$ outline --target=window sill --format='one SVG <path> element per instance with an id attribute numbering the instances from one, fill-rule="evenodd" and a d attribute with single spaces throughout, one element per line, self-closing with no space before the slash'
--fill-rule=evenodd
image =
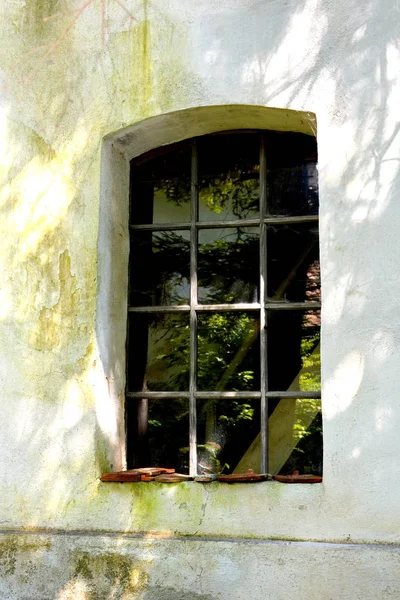
<path id="1" fill-rule="evenodd" d="M 314 475 L 299 475 L 298 471 L 290 475 L 280 475 L 276 476 L 255 474 L 252 470 L 247 473 L 222 476 L 218 478 L 201 476 L 197 478 L 173 473 L 160 474 L 158 471 L 151 471 L 149 468 L 147 473 L 141 473 L 136 470 L 116 472 L 103 474 L 100 479 L 104 483 L 154 483 L 171 485 L 171 484 L 192 482 L 205 485 L 212 484 L 237 484 L 264 483 L 271 482 L 287 484 L 315 484 L 322 483 L 322 477 Z M 152 473 L 159 473 L 158 476 Z"/>

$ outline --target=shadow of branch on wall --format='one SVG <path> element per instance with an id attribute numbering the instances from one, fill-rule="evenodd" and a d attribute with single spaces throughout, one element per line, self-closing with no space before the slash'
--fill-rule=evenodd
<path id="1" fill-rule="evenodd" d="M 396 500 L 381 464 L 394 471 L 397 458 L 394 453 L 400 411 L 394 400 L 399 382 L 386 374 L 396 372 L 398 268 L 393 249 L 398 238 L 399 148 L 399 123 L 392 120 L 396 72 L 390 59 L 398 47 L 398 19 L 377 0 L 368 0 L 360 10 L 359 2 L 298 1 L 283 13 L 276 3 L 256 3 L 243 13 L 227 8 L 215 15 L 215 28 L 203 42 L 204 66 L 210 68 L 209 95 L 221 99 L 228 75 L 232 89 L 242 89 L 249 102 L 270 105 L 284 100 L 287 106 L 303 105 L 322 94 L 328 108 L 317 113 L 321 134 L 320 146 L 323 297 L 327 319 L 323 325 L 326 352 L 323 358 L 324 382 L 332 404 L 325 407 L 325 479 L 328 484 L 340 477 L 341 486 L 332 485 L 324 501 L 341 537 L 348 522 L 358 518 L 360 532 L 372 530 L 371 513 L 381 529 L 376 534 L 389 533 L 387 521 L 378 517 L 396 510 Z M 0 319 L 6 359 L 1 375 L 11 404 L 4 408 L 5 433 L 2 505 L 2 527 L 59 527 L 79 529 L 106 527 L 91 518 L 104 504 L 115 507 L 111 520 L 117 532 L 138 531 L 137 513 L 149 510 L 144 499 L 141 507 L 133 507 L 129 484 L 117 494 L 97 481 L 104 466 L 104 450 L 94 403 L 91 376 L 96 358 L 93 330 L 96 284 L 96 241 L 97 197 L 87 191 L 87 182 L 97 191 L 98 162 L 102 136 L 110 125 L 119 126 L 124 119 L 115 116 L 111 100 L 120 93 L 102 68 L 110 56 L 102 49 L 97 51 L 92 73 L 86 73 L 83 60 L 67 68 L 78 93 L 70 96 L 65 86 L 48 87 L 49 112 L 33 119 L 42 122 L 49 138 L 40 137 L 34 127 L 19 125 L 11 136 L 15 158 L 6 172 L 1 210 L 6 229 L 3 245 L 8 266 L 2 292 L 4 300 Z M 146 590 L 156 576 L 157 565 L 142 570 L 124 554 L 122 537 L 110 555 L 96 549 L 87 558 L 76 536 L 67 552 L 68 567 L 58 567 L 59 586 L 52 599 L 91 598 L 156 597 Z M 35 80 L 47 60 L 58 60 L 57 51 L 68 41 L 77 20 L 94 6 L 90 0 L 74 10 L 68 26 L 42 48 L 31 49 L 37 65 L 26 64 L 20 94 L 32 99 Z M 94 118 L 103 119 L 92 92 L 90 109 L 85 103 L 84 89 L 87 76 L 95 89 L 99 81 L 110 97 L 106 117 L 99 127 Z M 4 580 L 16 585 L 12 556 L 19 556 L 19 540 L 6 547 Z M 368 492 L 360 500 L 360 484 L 353 493 L 353 471 L 344 467 L 351 460 L 357 464 L 360 480 L 368 483 Z M 65 249 L 79 238 L 84 238 L 82 263 Z M 100 5 L 100 39 L 105 37 L 104 0 Z M 173 104 L 180 108 L 179 91 L 166 86 Z M 244 22 L 250 33 L 237 39 L 232 35 Z M 57 14 L 41 16 L 52 23 L 65 17 Z M 172 591 L 165 586 L 162 597 L 181 598 Z M 95 578 L 102 579 L 101 593 L 93 586 Z M 27 545 L 33 559 L 41 551 Z M 322 539 L 329 525 L 320 521 Z M 349 377 L 358 381 L 349 394 Z M 32 582 L 27 578 L 20 589 L 28 590 Z M 343 431 L 339 448 L 334 432 Z M 126 8 L 128 22 L 136 12 Z M 176 573 L 177 589 L 183 584 Z M 162 43 L 154 36 L 152 44 Z"/>

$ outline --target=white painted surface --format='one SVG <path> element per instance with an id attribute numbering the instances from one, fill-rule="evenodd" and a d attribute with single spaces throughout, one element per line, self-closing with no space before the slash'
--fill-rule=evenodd
<path id="1" fill-rule="evenodd" d="M 101 32 L 101 4 L 93 1 L 68 30 L 75 14 L 63 13 L 58 3 L 6 0 L 0 8 L 0 73 L 5 85 L 0 88 L 0 201 L 1 213 L 0 371 L 2 418 L 0 422 L 0 527 L 165 532 L 169 534 L 235 535 L 312 540 L 399 542 L 400 377 L 399 372 L 400 323 L 399 180 L 399 8 L 395 2 L 327 0 L 274 1 L 236 0 L 185 2 L 178 0 L 124 0 L 138 21 L 133 21 L 115 0 L 108 0 L 105 37 Z M 276 484 L 224 487 L 190 484 L 168 487 L 99 484 L 101 470 L 124 464 L 121 411 L 123 360 L 113 343 L 123 343 L 122 320 L 114 332 L 106 327 L 109 314 L 122 319 L 124 305 L 119 295 L 102 294 L 103 287 L 113 290 L 124 277 L 123 256 L 112 279 L 110 273 L 116 257 L 103 221 L 113 214 L 114 236 L 124 237 L 126 206 L 114 202 L 125 193 L 124 155 L 132 147 L 147 149 L 146 126 L 133 126 L 144 119 L 169 112 L 218 104 L 264 106 L 316 114 L 318 124 L 323 290 L 323 339 L 324 483 L 317 486 L 284 486 Z M 393 575 L 398 551 L 348 547 L 344 555 L 321 551 L 300 563 L 283 558 L 278 571 L 268 569 L 257 545 L 246 558 L 233 554 L 234 570 L 254 563 L 266 587 L 274 585 L 277 571 L 285 582 L 285 597 L 275 588 L 274 598 L 290 597 L 288 585 L 301 571 L 301 598 L 400 598 L 398 584 L 382 584 Z M 121 130 L 138 134 L 123 146 L 111 147 L 112 135 Z M 107 168 L 107 152 L 114 152 L 113 170 L 120 161 L 122 178 Z M 206 560 L 219 560 L 219 547 L 210 545 Z M 318 585 L 326 586 L 320 597 L 313 576 L 316 563 Z M 21 582 L 13 597 L 27 597 Z M 65 11 L 85 5 L 73 0 Z M 224 599 L 223 580 L 214 581 Z M 102 138 L 109 140 L 101 160 Z M 109 204 L 99 201 L 107 190 Z M 195 580 L 188 569 L 188 587 Z M 52 20 L 45 19 L 56 11 L 62 12 Z"/>
<path id="2" fill-rule="evenodd" d="M 14 544 L 1 565 L 0 594 L 2 598 L 28 598 L 32 600 L 90 600 L 118 598 L 148 600 L 246 600 L 250 597 L 256 600 L 298 598 L 302 600 L 382 600 L 400 597 L 400 584 L 398 573 L 400 550 L 398 546 L 389 549 L 384 546 L 360 546 L 337 544 L 260 541 L 208 541 L 191 539 L 181 540 L 166 540 L 147 538 L 95 536 L 41 535 L 8 536 L 8 542 Z M 0 535 L 0 547 L 4 537 Z"/>

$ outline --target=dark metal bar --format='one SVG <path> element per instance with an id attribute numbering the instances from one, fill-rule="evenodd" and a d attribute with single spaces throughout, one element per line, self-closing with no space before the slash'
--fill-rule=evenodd
<path id="1" fill-rule="evenodd" d="M 289 216 L 283 216 L 276 215 L 278 216 L 269 216 L 263 219 L 267 225 L 278 224 L 283 224 L 281 225 L 290 224 L 305 223 L 310 222 L 310 223 L 319 221 L 318 215 Z"/>
<path id="2" fill-rule="evenodd" d="M 201 229 L 228 228 L 241 227 L 257 227 L 260 223 L 260 219 L 245 219 L 241 220 L 219 221 L 196 221 L 196 228 Z M 290 224 L 311 223 L 320 221 L 318 215 L 286 216 L 280 215 L 264 217 L 263 222 L 268 225 L 281 224 Z M 178 230 L 190 230 L 192 225 L 188 222 L 176 223 L 134 224 L 129 225 L 131 230 L 171 231 Z"/>
<path id="3" fill-rule="evenodd" d="M 191 230 L 191 223 L 157 223 L 155 224 L 146 224 L 130 225 L 130 229 L 133 231 L 140 230 L 163 231 L 186 230 Z"/>
<path id="4" fill-rule="evenodd" d="M 190 305 L 171 305 L 169 306 L 148 306 L 132 307 L 128 307 L 128 312 L 135 313 L 167 313 L 186 312 L 190 312 Z"/>
<path id="5" fill-rule="evenodd" d="M 260 303 L 237 303 L 235 304 L 195 304 L 192 308 L 196 311 L 219 311 L 223 312 L 230 311 L 255 311 L 260 309 Z M 189 312 L 191 309 L 190 305 L 171 305 L 169 306 L 153 306 L 133 307 L 129 307 L 127 311 L 134 313 L 155 313 L 160 312 L 164 313 L 183 312 Z"/>
<path id="6" fill-rule="evenodd" d="M 317 399 L 321 398 L 321 391 L 316 392 L 306 391 L 291 390 L 289 391 L 270 391 L 265 393 L 268 398 L 284 398 L 305 399 Z"/>
<path id="7" fill-rule="evenodd" d="M 199 229 L 232 228 L 237 227 L 259 227 L 260 219 L 245 219 L 243 220 L 219 221 L 196 221 L 196 228 Z M 191 223 L 184 222 L 180 223 L 177 222 L 173 223 L 168 223 L 144 224 L 130 225 L 130 229 L 134 231 L 139 230 L 166 231 L 177 230 L 190 230 L 192 225 Z"/>
<path id="8" fill-rule="evenodd" d="M 194 396 L 198 399 L 257 399 L 261 398 L 261 392 L 257 391 L 195 391 Z M 146 398 L 147 399 L 185 399 L 190 397 L 190 391 L 175 392 L 169 391 L 138 391 L 136 392 L 126 392 L 127 398 L 138 399 Z M 271 391 L 265 392 L 266 397 L 271 398 L 283 398 L 306 399 L 318 399 L 322 396 L 320 391 L 307 391 L 291 390 L 289 391 Z"/>
<path id="9" fill-rule="evenodd" d="M 234 304 L 194 304 L 192 308 L 198 312 L 215 311 L 219 312 L 236 311 L 256 311 L 260 309 L 261 303 L 236 303 Z M 317 310 L 321 308 L 321 302 L 280 302 L 268 301 L 264 303 L 266 310 L 273 310 L 277 311 L 284 310 Z M 132 313 L 165 313 L 188 312 L 191 310 L 190 305 L 169 305 L 167 306 L 149 306 L 129 307 L 128 311 Z"/>
<path id="10" fill-rule="evenodd" d="M 195 393 L 197 384 L 197 314 L 196 310 L 198 289 L 197 274 L 197 258 L 198 244 L 196 223 L 198 219 L 198 163 L 197 140 L 194 139 L 192 145 L 191 180 L 191 217 L 190 240 L 190 370 L 189 389 L 190 393 L 189 402 L 189 471 L 192 476 L 197 474 L 197 410 Z"/>
<path id="11" fill-rule="evenodd" d="M 260 309 L 260 303 L 236 303 L 234 304 L 207 304 L 197 305 L 194 307 L 196 311 L 219 311 L 223 312 L 230 311 L 250 311 L 254 310 L 255 311 Z"/>
<path id="12" fill-rule="evenodd" d="M 202 392 L 196 392 L 194 396 L 198 399 L 257 399 L 261 398 L 261 392 L 256 392 L 234 391 L 213 391 L 211 392 L 207 391 Z"/>
<path id="13" fill-rule="evenodd" d="M 310 310 L 321 309 L 321 303 L 319 302 L 273 302 L 275 301 L 269 302 L 268 301 L 264 303 L 267 310 Z"/>
<path id="14" fill-rule="evenodd" d="M 137 392 L 127 392 L 126 394 L 127 398 L 138 399 L 146 398 L 149 399 L 177 399 L 175 398 L 182 399 L 189 398 L 190 394 L 189 392 L 182 392 L 160 391 L 139 391 Z"/>
<path id="15" fill-rule="evenodd" d="M 260 223 L 260 219 L 242 219 L 244 220 L 218 221 L 198 221 L 195 226 L 199 229 L 229 228 L 238 227 L 258 227 Z"/>
<path id="16" fill-rule="evenodd" d="M 261 473 L 268 473 L 268 399 L 267 395 L 268 385 L 267 358 L 267 332 L 266 311 L 264 307 L 267 293 L 267 226 L 265 222 L 267 211 L 267 172 L 266 143 L 265 134 L 261 132 L 260 143 L 260 251 L 260 303 L 261 307 L 260 312 L 260 357 L 261 417 L 261 421 L 260 425 L 261 433 L 261 456 L 260 465 Z"/>

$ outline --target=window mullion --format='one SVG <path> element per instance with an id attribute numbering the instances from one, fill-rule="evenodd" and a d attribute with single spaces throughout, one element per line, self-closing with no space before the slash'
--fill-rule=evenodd
<path id="1" fill-rule="evenodd" d="M 268 387 L 267 356 L 267 329 L 265 304 L 267 287 L 267 225 L 265 221 L 267 210 L 267 167 L 265 134 L 262 132 L 260 142 L 260 306 L 260 379 L 261 401 L 261 458 L 260 465 L 261 473 L 268 473 L 268 399 L 267 395 Z"/>
<path id="2" fill-rule="evenodd" d="M 192 146 L 191 181 L 191 206 L 190 251 L 190 362 L 189 401 L 189 438 L 190 460 L 189 471 L 192 476 L 197 474 L 197 411 L 195 394 L 197 385 L 197 314 L 196 309 L 198 292 L 197 271 L 197 255 L 198 245 L 196 224 L 198 220 L 198 164 L 197 141 L 194 138 Z"/>

